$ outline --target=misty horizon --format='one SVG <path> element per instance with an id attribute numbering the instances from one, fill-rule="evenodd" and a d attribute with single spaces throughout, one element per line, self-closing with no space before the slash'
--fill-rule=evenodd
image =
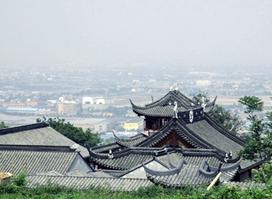
<path id="1" fill-rule="evenodd" d="M 38 1 L 30 0 L 26 1 L 13 0 L 9 1 L 0 1 L 0 68 L 25 68 L 29 67 L 34 69 L 59 67 L 64 69 L 93 68 L 144 68 L 148 67 L 160 69 L 175 68 L 182 70 L 200 70 L 204 71 L 223 70 L 251 70 L 262 71 L 272 69 L 272 43 L 271 39 L 272 31 L 272 2 L 267 0 L 258 1 L 254 0 L 235 0 L 220 2 L 214 0 L 206 1 L 164 1 L 160 0 L 132 1 L 118 0 L 114 1 L 96 0 L 69 1 L 59 0 Z"/>

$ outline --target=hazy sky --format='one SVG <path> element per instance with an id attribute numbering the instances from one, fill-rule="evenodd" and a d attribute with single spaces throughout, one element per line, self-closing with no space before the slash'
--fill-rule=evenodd
<path id="1" fill-rule="evenodd" d="M 161 65 L 187 67 L 200 66 L 204 68 L 209 66 L 220 67 L 235 66 L 243 68 L 247 68 L 259 66 L 272 68 L 272 0 L 129 0 L 0 0 L 0 66 L 34 66 L 39 67 L 48 65 L 81 66 L 134 66 Z"/>

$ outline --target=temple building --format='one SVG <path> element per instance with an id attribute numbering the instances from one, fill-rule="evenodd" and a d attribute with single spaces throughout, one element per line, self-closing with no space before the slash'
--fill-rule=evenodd
<path id="1" fill-rule="evenodd" d="M 78 145 L 71 140 L 62 135 L 44 123 L 40 123 L 0 130 L 0 172 L 10 172 L 16 174 L 26 170 L 28 177 L 28 186 L 33 187 L 40 185 L 55 184 L 71 188 L 84 189 L 92 187 L 103 187 L 115 190 L 122 190 L 129 191 L 136 190 L 141 187 L 160 185 L 167 187 L 176 187 L 208 185 L 216 180 L 216 184 L 237 184 L 245 187 L 264 186 L 242 182 L 251 177 L 251 170 L 260 166 L 265 160 L 258 160 L 252 161 L 241 159 L 240 151 L 244 149 L 245 143 L 242 139 L 227 130 L 211 118 L 209 114 L 216 102 L 216 98 L 208 104 L 198 103 L 187 97 L 177 90 L 172 90 L 160 99 L 144 106 L 139 106 L 131 101 L 132 109 L 139 117 L 143 117 L 144 127 L 143 131 L 136 135 L 122 140 L 112 131 L 116 141 L 112 143 L 91 148 Z"/>
<path id="2" fill-rule="evenodd" d="M 133 111 L 139 116 L 144 118 L 144 131 L 130 138 L 124 139 L 119 138 L 114 134 L 116 141 L 113 143 L 93 148 L 89 150 L 90 154 L 90 165 L 95 170 L 102 170 L 107 173 L 116 177 L 122 178 L 131 177 L 147 179 L 156 184 L 173 187 L 180 187 L 188 185 L 196 185 L 209 184 L 220 171 L 221 173 L 220 182 L 242 181 L 250 177 L 252 168 L 258 167 L 264 160 L 250 161 L 241 159 L 240 152 L 245 147 L 245 142 L 234 134 L 223 127 L 212 119 L 209 115 L 215 104 L 216 98 L 208 104 L 198 103 L 187 97 L 177 90 L 169 91 L 169 92 L 160 99 L 144 106 L 139 106 L 131 101 Z"/>

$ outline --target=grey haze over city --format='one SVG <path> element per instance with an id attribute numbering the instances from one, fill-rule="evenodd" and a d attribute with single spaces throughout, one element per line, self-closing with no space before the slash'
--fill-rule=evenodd
<path id="1" fill-rule="evenodd" d="M 258 71 L 269 70 L 272 66 L 272 42 L 271 38 L 272 32 L 272 0 L 230 0 L 226 1 L 208 0 L 195 0 L 191 1 L 185 0 L 103 0 L 49 0 L 45 1 L 29 0 L 0 0 L 0 68 L 23 68 L 28 66 L 36 69 L 52 67 L 69 68 L 111 68 L 118 67 L 129 68 L 148 67 L 157 68 L 164 67 L 169 68 L 174 67 L 182 69 L 200 68 L 200 70 L 227 69 L 254 69 Z"/>
<path id="2" fill-rule="evenodd" d="M 139 106 L 160 98 L 172 88 L 178 89 L 190 98 L 203 91 L 212 99 L 217 96 L 217 103 L 233 113 L 243 116 L 243 107 L 238 102 L 239 98 L 246 95 L 256 95 L 265 101 L 265 111 L 272 110 L 272 78 L 272 0 L 230 0 L 224 1 L 210 0 L 96 0 L 0 0 L 0 121 L 4 121 L 9 126 L 13 126 L 32 123 L 43 116 L 64 118 L 76 125 L 85 128 L 90 128 L 99 133 L 107 133 L 113 129 L 132 132 L 126 126 L 134 126 L 133 131 L 141 130 L 143 122 L 131 109 L 130 98 Z"/>

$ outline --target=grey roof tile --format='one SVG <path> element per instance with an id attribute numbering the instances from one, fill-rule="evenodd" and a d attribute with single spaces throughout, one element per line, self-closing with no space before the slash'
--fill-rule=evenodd
<path id="1" fill-rule="evenodd" d="M 53 176 L 39 175 L 35 175 L 33 176 L 29 176 L 27 177 L 28 183 L 28 187 L 36 187 L 44 185 L 53 184 L 70 188 L 79 189 L 100 188 L 104 188 L 112 190 L 129 191 L 133 191 L 137 190 L 142 187 L 148 187 L 153 185 L 153 183 L 148 180 L 144 179 L 140 179 L 132 178 L 134 179 L 126 178 L 94 177 L 90 177 L 68 176 Z"/>
<path id="2" fill-rule="evenodd" d="M 37 123 L 29 125 L 28 125 L 10 128 L 0 130 L 0 144 L 5 145 L 35 145 L 56 146 L 68 146 L 70 147 L 76 144 L 76 143 L 55 130 L 44 123 Z M 84 157 L 88 157 L 88 151 L 86 148 L 79 145 L 79 149 L 82 156 Z"/>
<path id="3" fill-rule="evenodd" d="M 64 173 L 68 172 L 70 167 L 78 154 L 77 152 L 72 152 L 50 151 L 34 151 L 26 150 L 28 151 L 16 150 L 0 150 L 0 170 L 2 171 L 9 172 L 13 174 L 18 174 L 22 172 L 26 172 L 28 174 L 32 174 L 48 172 L 52 171 L 64 174 Z"/>
<path id="4" fill-rule="evenodd" d="M 96 153 L 91 150 L 90 151 L 90 161 L 98 165 L 103 168 L 110 169 L 128 170 L 137 167 L 142 164 L 146 162 L 150 161 L 155 157 L 153 156 L 158 156 L 159 154 L 164 153 L 164 155 L 167 151 L 166 152 L 164 148 L 151 148 L 139 147 L 135 147 L 133 148 L 129 148 L 115 153 L 109 154 L 102 154 Z"/>
<path id="5" fill-rule="evenodd" d="M 142 133 L 140 133 L 134 136 L 127 138 L 120 138 L 113 132 L 115 139 L 116 139 L 116 143 L 117 143 L 122 146 L 127 147 L 131 147 L 139 145 L 139 144 L 148 138 L 148 136 Z"/>
<path id="6" fill-rule="evenodd" d="M 243 145 L 242 145 L 235 140 L 232 139 L 224 134 L 213 126 L 206 120 L 203 120 L 188 124 L 185 126 L 190 129 L 193 132 L 198 135 L 204 140 L 215 147 L 227 153 L 231 151 L 232 151 L 235 157 L 239 156 L 239 152 L 243 149 Z"/>
<path id="7" fill-rule="evenodd" d="M 217 173 L 217 169 L 220 163 L 223 164 L 221 170 L 223 174 L 220 178 L 221 181 L 230 181 L 235 175 L 239 167 L 240 161 L 232 164 L 228 163 L 224 163 L 219 160 L 215 157 L 211 158 L 212 157 L 191 156 L 193 157 L 183 156 L 177 156 L 172 154 L 171 158 L 175 157 L 175 160 L 179 158 L 179 162 L 183 161 L 187 162 L 181 168 L 177 164 L 177 168 L 173 169 L 170 173 L 166 173 L 161 171 L 157 171 L 146 169 L 147 176 L 150 180 L 156 184 L 159 184 L 164 186 L 173 187 L 181 187 L 189 185 L 198 185 L 207 184 L 211 182 L 214 178 Z M 205 164 L 207 164 L 212 171 L 206 170 Z M 161 157 L 162 162 L 169 158 Z"/>
<path id="8" fill-rule="evenodd" d="M 180 92 L 176 90 L 177 91 L 171 91 L 169 92 L 164 96 L 160 99 L 156 101 L 146 105 L 143 107 L 137 106 L 131 102 L 132 106 L 134 112 L 140 115 L 152 116 L 156 117 L 157 116 L 171 117 L 174 115 L 173 106 L 174 102 L 177 102 L 179 112 L 184 112 L 193 109 L 198 109 L 202 107 L 196 104 L 192 101 L 192 100 L 185 96 Z"/>

